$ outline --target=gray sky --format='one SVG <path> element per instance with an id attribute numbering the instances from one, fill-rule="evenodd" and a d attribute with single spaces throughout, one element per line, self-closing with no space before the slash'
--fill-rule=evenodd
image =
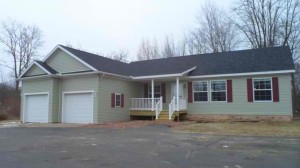
<path id="1" fill-rule="evenodd" d="M 53 49 L 58 44 L 63 44 L 70 43 L 75 47 L 79 46 L 88 51 L 106 53 L 120 49 L 128 49 L 130 58 L 135 58 L 140 41 L 144 38 L 156 38 L 159 42 L 163 41 L 165 35 L 172 35 L 175 40 L 180 39 L 184 31 L 195 25 L 195 15 L 199 12 L 201 4 L 206 0 L 25 0 L 0 0 L 0 22 L 9 18 L 28 24 L 33 24 L 37 26 L 42 30 L 45 43 L 40 53 L 42 58 Z M 216 4 L 228 10 L 233 0 L 214 0 Z"/>

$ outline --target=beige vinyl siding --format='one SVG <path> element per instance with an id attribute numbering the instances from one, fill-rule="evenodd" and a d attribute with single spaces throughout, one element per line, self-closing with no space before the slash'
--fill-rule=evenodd
<path id="1" fill-rule="evenodd" d="M 24 97 L 26 93 L 32 93 L 45 92 L 49 92 L 49 122 L 57 122 L 52 118 L 57 114 L 52 114 L 55 113 L 53 110 L 54 103 L 53 105 L 53 79 L 40 79 L 38 80 L 28 80 L 22 81 L 22 89 L 21 110 L 21 120 L 23 120 Z"/>
<path id="2" fill-rule="evenodd" d="M 89 91 L 93 91 L 93 96 L 94 102 L 93 100 L 94 116 L 93 114 L 94 122 L 96 123 L 98 122 L 97 117 L 98 119 L 98 99 L 99 101 L 98 85 L 99 77 L 96 75 L 92 75 L 88 76 L 76 76 L 76 77 L 60 79 L 60 96 L 59 94 L 60 100 L 60 110 L 62 113 L 62 93 L 65 92 Z M 61 122 L 61 113 L 60 112 L 59 119 Z"/>
<path id="3" fill-rule="evenodd" d="M 47 64 L 51 67 L 57 71 L 61 73 L 74 72 L 79 71 L 83 71 L 92 70 L 77 60 L 60 49 L 57 49 L 46 61 Z"/>
<path id="4" fill-rule="evenodd" d="M 48 74 L 42 70 L 42 69 L 35 65 L 31 65 L 33 66 L 26 72 L 25 76 L 28 76 L 26 77 L 31 76 L 41 75 Z"/>
<path id="5" fill-rule="evenodd" d="M 286 74 L 284 75 L 256 76 L 248 77 L 221 78 L 217 79 L 223 80 L 232 79 L 233 99 L 233 103 L 222 102 L 218 102 L 188 103 L 188 114 L 209 114 L 242 115 L 292 115 L 292 111 L 291 78 L 291 74 Z M 279 102 L 248 102 L 247 89 L 247 78 L 274 77 L 278 76 L 279 84 Z M 187 88 L 185 88 L 185 93 L 187 93 Z M 214 79 L 207 79 L 210 80 L 216 80 Z M 200 79 L 203 80 L 208 80 L 206 79 Z"/>
<path id="6" fill-rule="evenodd" d="M 109 122 L 126 120 L 130 119 L 129 118 L 130 98 L 140 97 L 140 88 L 138 83 L 133 82 L 120 79 L 113 78 L 107 77 L 105 77 L 100 80 L 99 85 L 99 115 L 98 122 L 102 123 L 105 122 Z M 111 104 L 111 94 L 113 93 L 117 93 L 124 94 L 124 108 L 117 107 L 112 109 Z"/>

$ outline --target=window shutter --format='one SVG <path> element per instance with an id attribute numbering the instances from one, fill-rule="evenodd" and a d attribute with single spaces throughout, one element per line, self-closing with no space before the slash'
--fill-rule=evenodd
<path id="1" fill-rule="evenodd" d="M 161 95 L 163 98 L 163 103 L 166 103 L 166 84 L 165 83 L 161 83 L 161 91 L 162 95 Z"/>
<path id="2" fill-rule="evenodd" d="M 114 109 L 115 105 L 115 93 L 112 93 L 111 96 L 111 107 L 113 107 Z"/>
<path id="3" fill-rule="evenodd" d="M 148 98 L 148 84 L 144 84 L 144 98 Z"/>
<path id="4" fill-rule="evenodd" d="M 232 80 L 227 80 L 227 102 L 233 102 L 232 87 Z"/>
<path id="5" fill-rule="evenodd" d="M 279 88 L 278 81 L 278 77 L 273 77 L 272 80 L 273 94 L 273 102 L 279 102 Z"/>
<path id="6" fill-rule="evenodd" d="M 192 82 L 188 82 L 188 102 L 191 103 L 193 102 L 193 89 Z"/>
<path id="7" fill-rule="evenodd" d="M 247 79 L 247 88 L 248 102 L 253 102 L 253 90 L 252 79 L 250 78 L 251 79 Z"/>
<path id="8" fill-rule="evenodd" d="M 121 106 L 123 109 L 124 105 L 124 94 L 121 94 Z"/>

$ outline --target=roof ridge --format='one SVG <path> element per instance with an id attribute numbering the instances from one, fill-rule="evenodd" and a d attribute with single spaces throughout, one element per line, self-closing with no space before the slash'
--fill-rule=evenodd
<path id="1" fill-rule="evenodd" d="M 210 55 L 214 54 L 215 57 L 216 55 L 216 54 L 233 53 L 240 52 L 244 52 L 256 50 L 262 50 L 278 48 L 289 48 L 289 46 L 276 46 L 272 47 L 258 48 L 250 49 L 252 48 L 237 50 L 228 51 L 218 52 L 205 53 L 195 54 L 181 56 L 177 56 L 164 58 L 158 58 L 146 60 L 141 60 L 130 62 L 131 63 L 135 63 L 147 61 L 154 60 L 161 60 L 177 58 L 191 57 L 196 56 Z"/>
<path id="2" fill-rule="evenodd" d="M 113 61 L 120 62 L 121 63 L 128 64 L 128 63 L 117 60 L 115 60 L 111 58 L 110 58 L 100 55 L 90 52 L 78 49 L 77 49 L 70 47 L 59 44 L 61 47 L 68 49 L 68 48 L 71 49 L 81 52 L 82 52 L 96 56 L 101 57 L 105 59 L 107 59 Z"/>

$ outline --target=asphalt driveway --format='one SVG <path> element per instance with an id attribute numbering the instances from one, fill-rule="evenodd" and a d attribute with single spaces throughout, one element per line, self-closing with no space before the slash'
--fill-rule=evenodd
<path id="1" fill-rule="evenodd" d="M 150 125 L 145 127 L 137 128 L 120 129 L 88 128 L 0 128 L 0 167 L 11 168 L 38 168 L 59 167 L 63 168 L 102 167 L 127 167 L 131 168 L 138 167 L 203 167 L 226 167 L 230 168 L 265 167 L 270 167 L 274 168 L 279 167 L 300 167 L 300 139 L 290 138 L 262 137 L 216 136 L 211 135 L 191 134 L 173 132 L 168 126 L 162 125 Z"/>

